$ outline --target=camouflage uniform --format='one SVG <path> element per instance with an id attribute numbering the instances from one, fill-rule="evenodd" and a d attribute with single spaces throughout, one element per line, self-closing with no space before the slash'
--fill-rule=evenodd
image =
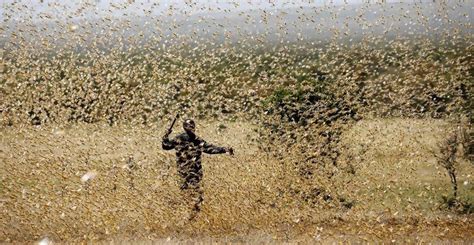
<path id="1" fill-rule="evenodd" d="M 163 150 L 169 150 L 176 149 L 177 164 L 179 176 L 181 177 L 181 188 L 184 192 L 185 198 L 194 202 L 194 211 L 197 212 L 200 210 L 200 205 L 203 200 L 203 193 L 200 187 L 200 182 L 203 176 L 201 160 L 201 156 L 203 152 L 209 154 L 220 154 L 228 152 L 229 148 L 215 146 L 208 143 L 199 137 L 185 132 L 177 136 L 173 139 L 169 139 L 167 134 L 163 137 L 162 146 Z"/>

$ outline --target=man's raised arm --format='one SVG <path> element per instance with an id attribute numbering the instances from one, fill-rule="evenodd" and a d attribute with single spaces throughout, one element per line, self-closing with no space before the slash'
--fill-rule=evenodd
<path id="1" fill-rule="evenodd" d="M 173 150 L 176 145 L 176 141 L 173 139 L 170 140 L 169 137 L 169 131 L 167 131 L 165 135 L 162 138 L 162 148 L 165 150 Z"/>

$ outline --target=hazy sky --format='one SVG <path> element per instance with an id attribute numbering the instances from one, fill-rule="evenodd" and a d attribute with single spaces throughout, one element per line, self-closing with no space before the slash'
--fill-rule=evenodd
<path id="1" fill-rule="evenodd" d="M 56 36 L 72 35 L 79 39 L 87 37 L 91 40 L 104 35 L 109 39 L 127 39 L 133 37 L 147 36 L 163 40 L 176 40 L 200 38 L 211 38 L 215 41 L 230 40 L 241 40 L 263 36 L 265 41 L 284 40 L 291 41 L 300 40 L 324 40 L 331 38 L 349 39 L 366 36 L 381 36 L 394 37 L 400 34 L 407 35 L 421 34 L 425 35 L 440 34 L 448 32 L 464 32 L 472 35 L 473 12 L 474 0 L 451 0 L 447 1 L 419 0 L 389 0 L 382 2 L 355 0 L 312 1 L 282 0 L 277 1 L 261 0 L 179 0 L 163 1 L 141 0 L 15 0 L 0 0 L 1 12 L 0 40 L 12 40 L 13 46 L 17 41 L 17 37 L 32 43 L 37 42 L 37 38 L 50 37 L 51 41 L 62 41 Z M 191 32 L 197 34 L 189 36 Z"/>
<path id="2" fill-rule="evenodd" d="M 54 20 L 67 18 L 68 15 L 74 19 L 78 19 L 94 17 L 99 17 L 103 15 L 120 16 L 124 14 L 131 15 L 144 15 L 144 10 L 151 11 L 151 14 L 157 15 L 165 13 L 170 13 L 177 14 L 181 13 L 190 14 L 206 12 L 220 12 L 229 11 L 234 12 L 255 9 L 277 9 L 297 7 L 305 7 L 329 5 L 334 5 L 338 6 L 346 4 L 356 4 L 367 3 L 367 0 L 283 0 L 175 0 L 162 1 L 142 0 L 77 0 L 73 1 L 55 0 L 1 0 L 0 11 L 2 20 L 19 21 L 25 18 L 31 18 L 34 20 L 41 19 L 41 16 Z M 431 4 L 432 0 L 386 0 L 385 3 L 399 2 L 418 3 L 423 2 Z M 374 3 L 377 1 L 371 0 L 370 3 Z M 6 19 L 6 15 L 11 16 Z"/>

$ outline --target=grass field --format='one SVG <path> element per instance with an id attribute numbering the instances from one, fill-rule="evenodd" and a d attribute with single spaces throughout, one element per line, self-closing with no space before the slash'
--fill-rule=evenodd
<path id="1" fill-rule="evenodd" d="M 160 137 L 165 128 L 155 128 L 80 124 L 66 127 L 49 127 L 2 129 L 1 153 L 2 169 L 1 207 L 2 217 L 0 239 L 4 241 L 34 241 L 47 237 L 53 241 L 75 241 L 90 240 L 180 242 L 255 242 L 269 243 L 277 241 L 360 241 L 413 242 L 474 241 L 472 214 L 461 214 L 442 208 L 442 196 L 450 196 L 451 186 L 445 171 L 437 166 L 434 158 L 428 149 L 435 148 L 450 125 L 442 120 L 373 119 L 360 121 L 343 135 L 343 142 L 352 152 L 345 152 L 340 159 L 347 159 L 347 155 L 356 154 L 355 174 L 351 178 L 336 175 L 331 183 L 303 180 L 293 165 L 273 158 L 260 150 L 254 142 L 256 136 L 250 124 L 239 122 L 220 123 L 206 122 L 198 123 L 198 133 L 211 142 L 235 147 L 236 153 L 234 157 L 226 155 L 205 156 L 203 160 L 205 175 L 203 182 L 205 197 L 202 211 L 195 221 L 187 222 L 187 211 L 178 186 L 173 152 L 162 151 Z M 352 202 L 352 208 L 344 208 L 331 201 L 314 204 L 304 201 L 287 190 L 294 188 L 305 190 L 317 186 L 332 189 Z M 460 160 L 459 167 L 460 198 L 473 202 L 473 182 L 474 165 Z M 94 173 L 96 177 L 84 182 L 80 179 L 87 173 Z"/>

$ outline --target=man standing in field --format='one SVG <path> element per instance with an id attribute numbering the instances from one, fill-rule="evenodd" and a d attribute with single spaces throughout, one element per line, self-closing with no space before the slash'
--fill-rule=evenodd
<path id="1" fill-rule="evenodd" d="M 203 152 L 209 154 L 220 154 L 227 153 L 234 155 L 233 148 L 221 147 L 215 146 L 206 142 L 195 134 L 195 124 L 193 120 L 189 119 L 184 121 L 183 126 L 185 132 L 176 136 L 173 140 L 168 138 L 172 130 L 172 126 L 167 131 L 163 137 L 162 142 L 162 148 L 165 150 L 176 150 L 178 173 L 181 178 L 181 188 L 189 202 L 193 203 L 192 213 L 190 217 L 190 220 L 194 218 L 196 214 L 200 211 L 200 206 L 203 200 L 203 193 L 200 186 L 200 181 L 202 180 L 203 174 L 201 160 L 201 156 Z"/>

